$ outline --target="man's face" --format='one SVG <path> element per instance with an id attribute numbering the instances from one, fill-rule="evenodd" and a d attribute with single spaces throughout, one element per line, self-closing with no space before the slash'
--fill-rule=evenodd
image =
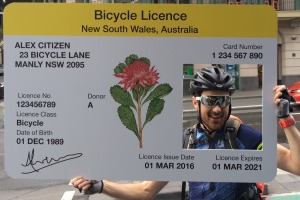
<path id="1" fill-rule="evenodd" d="M 229 106 L 221 107 L 218 101 L 215 106 L 210 107 L 206 106 L 201 103 L 200 104 L 200 113 L 202 121 L 207 127 L 210 131 L 214 131 L 220 129 L 223 125 L 227 119 L 229 110 Z M 201 95 L 206 96 L 229 96 L 229 92 L 223 91 L 203 91 Z M 198 111 L 198 103 L 195 97 L 193 97 L 193 102 L 194 106 Z"/>

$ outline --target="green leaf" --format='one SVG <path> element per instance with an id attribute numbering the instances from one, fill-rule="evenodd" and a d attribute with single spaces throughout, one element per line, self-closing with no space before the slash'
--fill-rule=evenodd
<path id="1" fill-rule="evenodd" d="M 122 73 L 124 68 L 128 67 L 125 65 L 127 64 L 121 63 L 119 63 L 117 67 L 116 65 L 116 68 L 114 70 L 115 74 Z"/>
<path id="2" fill-rule="evenodd" d="M 140 90 L 140 95 L 141 99 L 145 94 L 146 96 L 147 91 L 146 88 L 145 90 L 142 86 L 138 86 L 140 87 L 139 92 Z"/>
<path id="3" fill-rule="evenodd" d="M 137 84 L 136 83 L 134 90 L 132 90 L 134 100 L 137 102 L 138 102 L 138 94 L 140 97 L 141 100 L 143 95 L 143 94 L 145 95 L 144 93 L 146 92 L 145 89 Z"/>
<path id="4" fill-rule="evenodd" d="M 150 122 L 155 116 L 161 113 L 164 107 L 164 105 L 165 101 L 163 99 L 155 98 L 150 102 L 150 103 L 147 110 L 146 119 L 143 125 L 144 127 L 146 124 L 146 123 Z"/>
<path id="5" fill-rule="evenodd" d="M 124 105 L 132 107 L 136 110 L 136 106 L 134 104 L 131 96 L 129 92 L 125 90 L 120 86 L 118 85 L 116 85 L 112 87 L 111 86 L 110 91 L 111 95 L 116 102 L 122 104 L 120 105 Z"/>
<path id="6" fill-rule="evenodd" d="M 137 137 L 139 138 L 137 125 L 136 122 L 134 114 L 132 110 L 129 106 L 121 105 L 118 109 L 117 111 L 120 119 L 123 125 L 128 129 L 134 132 Z"/>
<path id="7" fill-rule="evenodd" d="M 142 58 L 138 59 L 146 63 L 150 66 L 150 60 L 149 59 L 145 57 L 140 57 Z"/>
<path id="8" fill-rule="evenodd" d="M 146 84 L 146 89 L 145 89 L 143 94 L 142 99 L 144 99 L 150 90 L 151 91 L 154 87 L 154 85 L 151 86 L 147 85 Z"/>
<path id="9" fill-rule="evenodd" d="M 131 54 L 130 56 L 126 58 L 125 62 L 127 65 L 127 66 L 134 62 L 134 61 L 138 60 L 138 56 L 134 54 Z"/>
<path id="10" fill-rule="evenodd" d="M 135 88 L 132 90 L 132 94 L 135 101 L 138 102 L 138 85 L 135 85 Z"/>
<path id="11" fill-rule="evenodd" d="M 161 84 L 156 87 L 149 95 L 144 101 L 143 104 L 155 98 L 161 98 L 169 94 L 172 90 L 173 89 L 169 84 L 165 83 L 166 84 Z"/>

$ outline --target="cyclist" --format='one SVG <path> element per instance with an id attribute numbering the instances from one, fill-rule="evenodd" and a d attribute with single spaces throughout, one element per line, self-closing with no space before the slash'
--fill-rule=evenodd
<path id="1" fill-rule="evenodd" d="M 199 125 L 197 131 L 197 138 L 209 138 L 210 143 L 200 143 L 195 145 L 195 148 L 204 149 L 210 148 L 221 149 L 225 148 L 222 142 L 223 127 L 230 115 L 231 111 L 231 95 L 234 91 L 232 77 L 221 69 L 216 67 L 209 67 L 203 69 L 196 74 L 190 85 L 190 89 L 193 95 L 192 100 L 194 106 L 198 112 L 198 117 Z M 277 147 L 277 164 L 279 168 L 295 174 L 300 175 L 300 134 L 298 130 L 294 125 L 295 122 L 289 112 L 289 105 L 287 89 L 284 85 L 274 87 L 274 102 L 278 107 L 278 116 L 281 125 L 287 137 L 290 146 L 290 150 L 278 144 Z M 75 187 L 85 192 L 85 194 L 104 193 L 112 197 L 119 199 L 137 200 L 144 199 L 153 199 L 163 187 L 167 185 L 168 181 L 147 181 L 131 184 L 124 184 L 103 180 L 97 181 L 78 176 L 72 179 L 71 182 Z M 189 182 L 189 199 L 214 199 L 219 200 L 224 199 L 228 200 L 243 199 L 251 199 L 245 195 L 249 188 L 249 184 L 241 183 L 217 183 Z M 261 143 L 261 132 L 250 127 L 242 124 L 239 129 L 236 139 L 236 144 L 239 149 L 256 149 Z"/>

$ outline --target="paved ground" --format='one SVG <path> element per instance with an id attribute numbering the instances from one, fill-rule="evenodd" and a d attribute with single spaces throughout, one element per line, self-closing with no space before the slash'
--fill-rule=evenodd
<path id="1" fill-rule="evenodd" d="M 268 194 L 264 196 L 266 196 L 271 200 L 300 200 L 300 176 L 297 176 L 278 169 L 277 171 L 277 175 L 273 181 L 266 183 L 266 189 Z M 181 196 L 181 182 L 170 182 L 158 195 L 154 200 L 179 200 Z M 110 200 L 114 199 L 102 194 L 98 195 L 94 195 L 90 196 L 88 200 Z M 76 200 L 85 200 L 76 190 Z"/>
<path id="2" fill-rule="evenodd" d="M 290 194 L 297 195 L 295 194 L 299 195 L 298 198 L 299 200 L 300 198 L 300 176 L 297 176 L 289 173 L 279 169 L 277 171 L 277 175 L 274 180 L 269 183 L 267 183 L 268 185 L 268 190 L 269 196 L 278 196 L 279 194 L 282 195 L 292 195 Z"/>

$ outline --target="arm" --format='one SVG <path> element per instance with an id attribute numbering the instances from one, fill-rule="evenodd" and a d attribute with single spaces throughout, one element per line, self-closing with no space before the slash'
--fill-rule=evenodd
<path id="1" fill-rule="evenodd" d="M 123 184 L 121 185 L 117 183 L 107 181 L 103 181 L 105 186 L 102 192 L 110 196 L 120 199 L 137 200 L 142 200 L 140 199 L 146 200 L 150 200 L 154 198 L 157 194 L 167 183 L 168 182 L 149 181 L 145 181 L 140 183 L 130 184 Z"/>
<path id="2" fill-rule="evenodd" d="M 287 139 L 289 144 L 290 150 L 278 144 L 277 147 L 277 162 L 278 168 L 292 173 L 298 175 L 300 175 L 300 134 L 297 128 L 293 125 L 284 129 Z"/>
<path id="3" fill-rule="evenodd" d="M 288 143 L 290 148 L 288 149 L 278 144 L 277 145 L 277 164 L 280 169 L 290 172 L 294 174 L 300 175 L 300 135 L 299 131 L 295 126 L 294 124 L 283 129 L 287 138 Z M 274 100 L 274 102 L 277 106 L 280 101 L 280 97 L 282 96 L 282 91 L 286 89 L 286 86 L 282 85 L 280 86 L 276 86 L 274 89 L 275 95 Z"/>
<path id="4" fill-rule="evenodd" d="M 150 181 L 146 181 L 138 183 L 128 184 L 124 184 L 112 182 L 104 180 L 103 183 L 103 188 L 102 192 L 110 196 L 118 199 L 131 200 L 150 200 L 154 198 L 157 194 L 168 182 Z M 91 185 L 91 181 L 86 179 L 82 177 L 77 177 L 73 179 L 72 178 L 71 182 L 76 188 L 81 189 L 85 191 L 88 190 Z"/>

